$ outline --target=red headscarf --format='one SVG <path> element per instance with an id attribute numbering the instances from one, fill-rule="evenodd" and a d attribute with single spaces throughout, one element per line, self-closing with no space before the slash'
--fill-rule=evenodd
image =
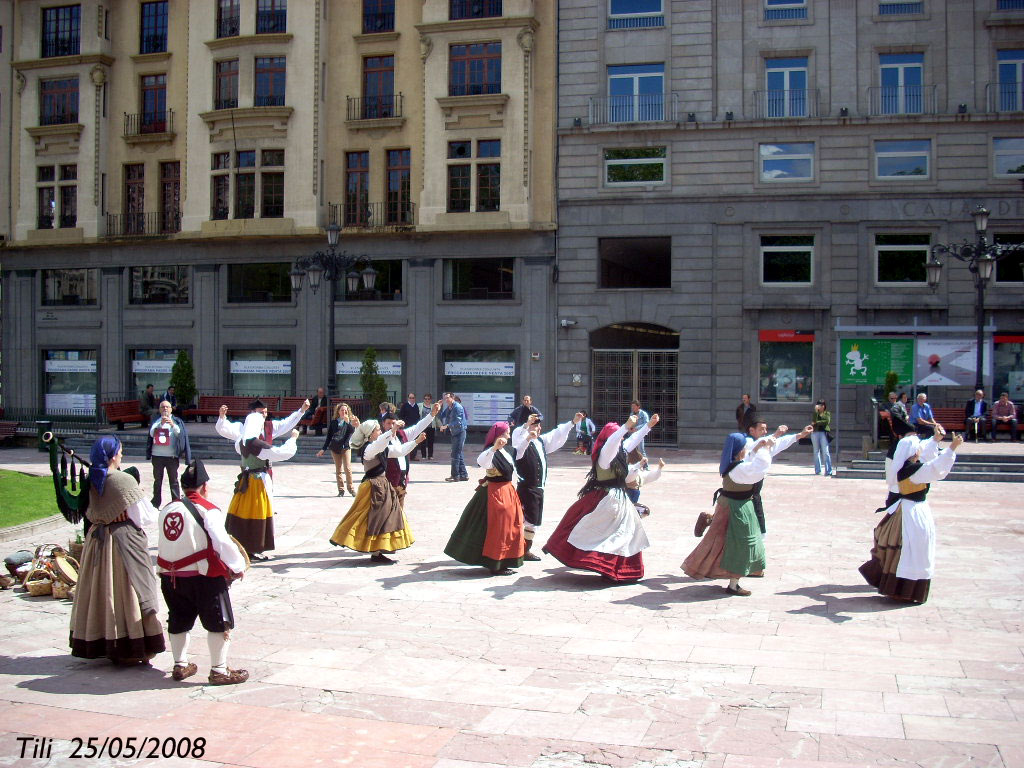
<path id="1" fill-rule="evenodd" d="M 493 445 L 498 437 L 502 435 L 509 430 L 509 422 L 501 421 L 495 423 L 490 429 L 487 434 L 484 446 L 485 450 Z"/>
<path id="2" fill-rule="evenodd" d="M 615 422 L 609 422 L 604 426 L 595 440 L 592 450 L 592 464 L 597 461 L 603 446 L 607 439 L 619 429 L 620 425 Z"/>

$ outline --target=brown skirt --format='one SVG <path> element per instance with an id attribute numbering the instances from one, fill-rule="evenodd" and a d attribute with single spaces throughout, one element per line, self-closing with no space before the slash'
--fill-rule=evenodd
<path id="1" fill-rule="evenodd" d="M 719 497 L 712 520 L 701 540 L 684 561 L 681 567 L 688 576 L 695 579 L 725 579 L 738 578 L 743 575 L 721 569 L 721 562 L 727 539 L 731 510 L 724 497 Z"/>
<path id="2" fill-rule="evenodd" d="M 91 535 L 86 538 L 71 617 L 70 645 L 72 655 L 84 658 L 107 658 L 122 662 L 147 660 L 165 650 L 163 630 L 156 612 L 143 616 L 138 594 L 132 584 L 118 548 L 109 534 L 100 538 Z"/>
<path id="3" fill-rule="evenodd" d="M 916 603 L 925 603 L 929 595 L 930 587 L 930 579 L 912 580 L 897 577 L 902 547 L 902 507 L 898 507 L 892 512 L 887 514 L 874 529 L 874 545 L 871 551 L 871 559 L 860 566 L 859 571 L 868 584 L 877 588 L 879 593 L 897 600 Z"/>

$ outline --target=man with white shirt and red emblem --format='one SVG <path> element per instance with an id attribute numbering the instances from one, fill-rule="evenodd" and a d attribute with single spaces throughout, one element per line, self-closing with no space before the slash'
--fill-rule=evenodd
<path id="1" fill-rule="evenodd" d="M 186 496 L 169 504 L 160 513 L 157 567 L 163 596 L 168 608 L 168 632 L 174 663 L 172 678 L 179 682 L 198 672 L 196 663 L 188 661 L 189 633 L 198 618 L 206 631 L 211 664 L 208 680 L 211 685 L 228 685 L 246 682 L 248 671 L 231 669 L 226 665 L 230 634 L 235 624 L 228 588 L 231 580 L 243 577 L 247 564 L 241 550 L 225 530 L 225 513 L 207 499 L 209 474 L 198 459 L 188 465 L 180 480 Z"/>

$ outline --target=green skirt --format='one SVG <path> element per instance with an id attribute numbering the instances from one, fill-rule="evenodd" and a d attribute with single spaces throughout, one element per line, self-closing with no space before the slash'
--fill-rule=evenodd
<path id="1" fill-rule="evenodd" d="M 766 563 L 765 547 L 751 500 L 738 500 L 721 497 L 728 504 L 730 515 L 720 567 L 726 571 L 742 576 L 763 571 Z"/>
<path id="2" fill-rule="evenodd" d="M 523 556 L 513 556 L 498 560 L 483 555 L 488 539 L 488 523 L 489 483 L 484 483 L 478 487 L 473 496 L 465 508 L 444 550 L 445 555 L 465 564 L 482 566 L 492 570 L 500 570 L 506 568 L 520 568 L 523 563 Z"/>

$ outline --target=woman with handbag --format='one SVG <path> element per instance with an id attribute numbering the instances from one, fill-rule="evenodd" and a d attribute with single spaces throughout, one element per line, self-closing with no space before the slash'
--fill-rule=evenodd
<path id="1" fill-rule="evenodd" d="M 813 431 L 810 436 L 815 460 L 815 475 L 821 475 L 823 466 L 825 476 L 832 476 L 834 472 L 829 449 L 831 438 L 830 426 L 831 416 L 824 399 L 818 399 L 815 404 L 812 419 Z"/>
<path id="2" fill-rule="evenodd" d="M 351 467 L 351 450 L 350 441 L 355 428 L 360 422 L 352 413 L 347 403 L 342 402 L 335 407 L 333 418 L 330 422 L 324 444 L 321 450 L 316 453 L 320 458 L 329 447 L 334 461 L 337 487 L 339 497 L 344 496 L 345 490 L 343 483 L 343 471 L 349 494 L 355 496 L 353 485 Z"/>

